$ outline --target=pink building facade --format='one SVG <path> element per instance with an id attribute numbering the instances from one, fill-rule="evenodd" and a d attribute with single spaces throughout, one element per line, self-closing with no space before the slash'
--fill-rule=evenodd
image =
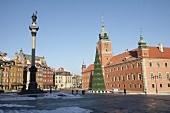
<path id="1" fill-rule="evenodd" d="M 154 93 L 154 92 L 158 93 L 165 92 L 170 92 L 170 75 L 169 77 L 170 69 L 170 58 L 168 59 L 158 58 L 160 59 L 156 58 L 145 58 L 147 59 L 143 59 L 144 66 L 142 67 L 144 67 L 143 72 L 144 72 L 144 76 L 145 80 L 144 79 L 145 86 L 145 90 L 146 88 L 147 92 Z"/>
<path id="2" fill-rule="evenodd" d="M 99 40 L 97 44 L 97 46 L 99 53 L 101 64 L 102 64 L 104 81 L 105 81 L 106 90 L 111 90 L 118 89 L 121 91 L 125 90 L 129 92 L 136 92 L 157 93 L 163 93 L 170 92 L 170 48 L 166 47 L 164 47 L 161 43 L 157 46 L 147 46 L 146 42 L 143 38 L 142 34 L 140 34 L 140 39 L 138 43 L 138 48 L 129 51 L 129 50 L 117 55 L 112 55 L 112 51 L 111 42 L 108 38 L 108 34 L 104 28 L 104 21 L 102 21 L 102 30 L 100 34 L 99 35 Z M 92 83 L 94 66 L 95 65 L 91 64 L 86 68 L 86 66 L 83 62 L 82 69 L 82 88 L 85 89 L 91 89 L 91 85 Z"/>

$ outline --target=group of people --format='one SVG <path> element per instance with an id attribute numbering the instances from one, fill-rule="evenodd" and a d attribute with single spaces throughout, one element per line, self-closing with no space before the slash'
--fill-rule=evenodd
<path id="1" fill-rule="evenodd" d="M 85 95 L 85 90 L 82 90 L 82 94 Z M 78 92 L 80 91 L 76 90 L 76 94 L 78 94 Z M 74 90 L 72 90 L 72 95 L 74 92 Z"/>

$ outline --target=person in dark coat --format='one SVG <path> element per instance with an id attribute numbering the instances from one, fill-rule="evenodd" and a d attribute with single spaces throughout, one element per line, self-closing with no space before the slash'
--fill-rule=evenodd
<path id="1" fill-rule="evenodd" d="M 50 85 L 50 95 L 52 92 L 52 87 Z"/>
<path id="2" fill-rule="evenodd" d="M 72 90 L 72 95 L 74 92 L 74 90 Z"/>
<path id="3" fill-rule="evenodd" d="M 126 89 L 124 89 L 124 93 L 126 96 Z"/>
<path id="4" fill-rule="evenodd" d="M 76 90 L 76 94 L 78 94 L 78 90 Z"/>
<path id="5" fill-rule="evenodd" d="M 85 95 L 85 90 L 82 90 L 82 95 Z"/>

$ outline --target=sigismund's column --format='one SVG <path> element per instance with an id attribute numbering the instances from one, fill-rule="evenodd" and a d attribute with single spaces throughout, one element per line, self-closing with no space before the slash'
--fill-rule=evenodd
<path id="1" fill-rule="evenodd" d="M 28 90 L 33 91 L 33 92 L 37 90 L 36 76 L 37 68 L 35 66 L 35 55 L 36 41 L 36 31 L 40 30 L 39 29 L 39 26 L 36 26 L 37 13 L 34 14 L 33 12 L 32 19 L 32 24 L 33 25 L 29 26 L 30 31 L 31 29 L 32 39 L 32 55 L 31 68 L 29 68 L 30 74 L 30 81 L 29 85 Z"/>

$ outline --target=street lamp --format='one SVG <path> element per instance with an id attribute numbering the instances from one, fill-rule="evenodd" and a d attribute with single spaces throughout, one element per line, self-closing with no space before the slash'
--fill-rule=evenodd
<path id="1" fill-rule="evenodd" d="M 156 79 L 158 79 L 158 76 L 155 75 L 154 77 L 155 79 L 156 89 L 156 93 L 158 93 L 157 87 L 157 83 Z"/>

